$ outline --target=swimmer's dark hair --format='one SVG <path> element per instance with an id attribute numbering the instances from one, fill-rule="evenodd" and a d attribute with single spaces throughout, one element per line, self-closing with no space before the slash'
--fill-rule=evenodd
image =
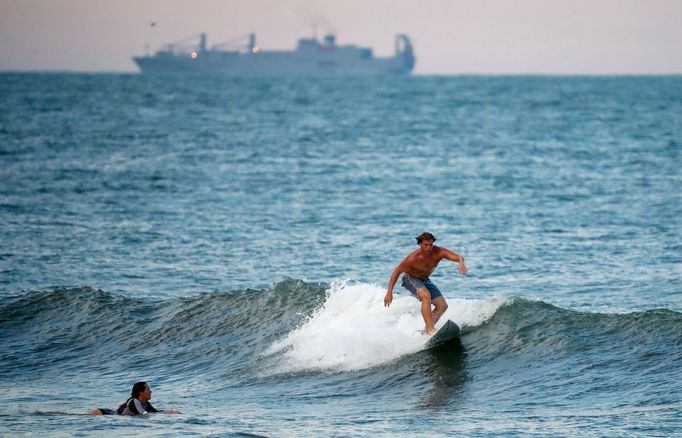
<path id="1" fill-rule="evenodd" d="M 125 409 L 129 402 L 133 399 L 137 399 L 140 393 L 144 391 L 148 383 L 141 381 L 134 384 L 131 390 L 131 397 L 118 407 L 116 412 L 118 415 L 122 415 Z"/>
<path id="2" fill-rule="evenodd" d="M 422 241 L 426 240 L 434 242 L 438 239 L 432 234 L 428 232 L 423 232 L 423 233 L 416 237 L 417 243 L 419 246 L 422 242 Z"/>
<path id="3" fill-rule="evenodd" d="M 138 398 L 139 394 L 144 391 L 147 385 L 147 383 L 143 381 L 141 381 L 134 384 L 131 391 L 131 397 L 136 398 Z"/>

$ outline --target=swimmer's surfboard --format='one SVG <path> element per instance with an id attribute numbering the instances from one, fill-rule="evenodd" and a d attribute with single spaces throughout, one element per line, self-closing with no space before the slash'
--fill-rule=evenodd
<path id="1" fill-rule="evenodd" d="M 457 324 L 450 320 L 448 320 L 435 334 L 431 336 L 427 343 L 427 348 L 432 348 L 441 345 L 446 342 L 450 341 L 459 337 L 460 335 L 460 328 Z"/>

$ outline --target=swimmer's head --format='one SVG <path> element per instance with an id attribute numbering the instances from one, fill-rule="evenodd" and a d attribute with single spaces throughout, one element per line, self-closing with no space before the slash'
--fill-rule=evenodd
<path id="1" fill-rule="evenodd" d="M 147 384 L 146 382 L 142 381 L 141 381 L 134 384 L 131 391 L 131 396 L 134 398 L 139 398 L 140 393 L 144 392 L 146 390 Z"/>

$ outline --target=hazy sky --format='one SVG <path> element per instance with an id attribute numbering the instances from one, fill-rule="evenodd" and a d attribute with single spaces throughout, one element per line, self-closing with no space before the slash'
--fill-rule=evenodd
<path id="1" fill-rule="evenodd" d="M 255 31 L 262 49 L 293 49 L 298 38 L 313 35 L 313 23 L 317 23 L 318 34 L 334 32 L 339 44 L 355 44 L 372 47 L 378 56 L 390 56 L 393 52 L 395 34 L 404 32 L 411 37 L 417 57 L 416 73 L 426 74 L 469 73 L 554 73 L 563 74 L 682 73 L 682 0 L 287 0 L 0 0 L 0 70 L 137 71 L 131 56 L 145 53 L 145 44 L 153 52 L 162 45 L 206 31 L 209 45 Z"/>

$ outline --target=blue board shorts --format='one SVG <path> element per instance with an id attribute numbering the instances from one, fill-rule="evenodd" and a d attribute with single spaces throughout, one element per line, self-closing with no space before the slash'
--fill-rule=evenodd
<path id="1" fill-rule="evenodd" d="M 436 286 L 428 278 L 424 280 L 406 273 L 404 273 L 402 277 L 402 286 L 409 290 L 418 300 L 417 289 L 425 288 L 429 291 L 431 299 L 432 300 L 442 296 L 442 294 Z"/>

